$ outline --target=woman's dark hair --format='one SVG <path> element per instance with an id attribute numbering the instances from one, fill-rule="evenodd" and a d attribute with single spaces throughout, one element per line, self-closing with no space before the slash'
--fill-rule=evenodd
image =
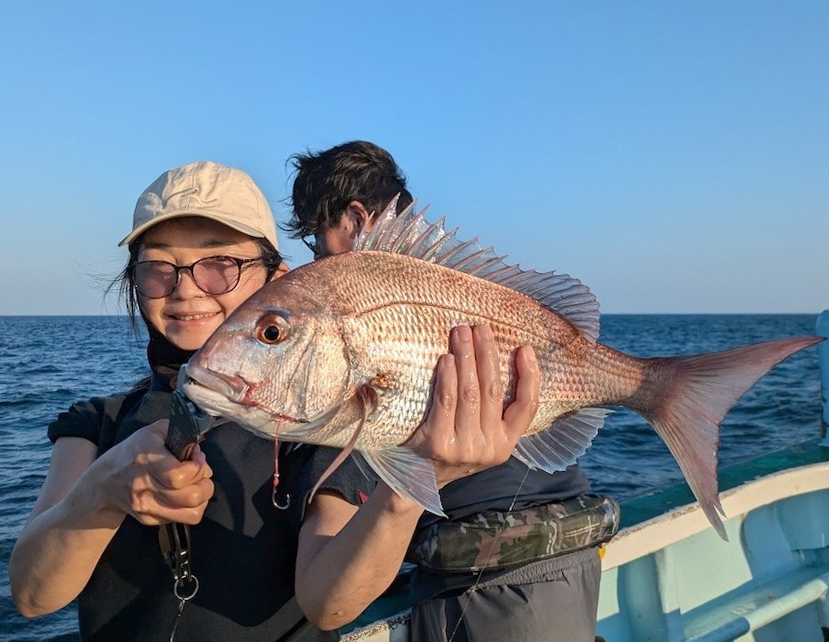
<path id="1" fill-rule="evenodd" d="M 143 234 L 128 245 L 129 259 L 125 267 L 110 283 L 106 290 L 107 294 L 114 288 L 118 288 L 120 298 L 124 303 L 129 321 L 133 329 L 138 332 L 137 320 L 141 313 L 139 302 L 139 295 L 135 284 L 133 266 L 137 263 L 143 237 Z M 267 280 L 271 279 L 283 260 L 282 256 L 272 245 L 269 241 L 263 238 L 252 238 L 259 245 L 263 262 L 267 270 Z"/>
<path id="2" fill-rule="evenodd" d="M 396 195 L 400 194 L 397 209 L 398 213 L 411 203 L 413 199 L 406 187 L 406 179 L 393 158 L 386 150 L 372 143 L 364 141 L 351 141 L 318 153 L 294 154 L 289 160 L 296 174 L 289 203 L 292 209 L 291 220 L 281 226 L 292 238 L 301 238 L 317 234 L 323 227 L 334 227 L 339 223 L 343 213 L 350 202 L 359 201 L 370 212 L 379 214 Z"/>

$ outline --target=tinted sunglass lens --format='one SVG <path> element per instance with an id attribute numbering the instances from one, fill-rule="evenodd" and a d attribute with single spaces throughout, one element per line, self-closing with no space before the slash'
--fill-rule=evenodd
<path id="1" fill-rule="evenodd" d="M 162 298 L 169 295 L 175 287 L 176 279 L 176 271 L 173 265 L 163 262 L 148 262 L 136 265 L 134 273 L 134 278 L 137 289 L 144 296 L 150 298 Z"/>
<path id="2" fill-rule="evenodd" d="M 197 286 L 205 292 L 213 295 L 222 294 L 234 289 L 238 282 L 240 274 L 239 265 L 231 259 L 223 257 L 210 257 L 196 262 L 192 268 L 192 274 Z"/>

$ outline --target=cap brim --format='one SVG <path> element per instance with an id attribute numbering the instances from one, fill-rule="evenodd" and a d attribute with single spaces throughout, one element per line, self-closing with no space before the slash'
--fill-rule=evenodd
<path id="1" fill-rule="evenodd" d="M 209 219 L 215 221 L 249 236 L 256 238 L 268 238 L 263 233 L 249 226 L 239 222 L 227 219 L 221 216 L 214 214 L 206 214 L 202 212 L 194 211 L 178 211 L 162 215 L 152 219 L 137 227 L 128 235 L 118 243 L 119 247 L 130 244 L 146 231 L 159 223 L 176 218 L 185 217 L 196 217 Z M 272 243 L 274 241 L 267 239 Z"/>

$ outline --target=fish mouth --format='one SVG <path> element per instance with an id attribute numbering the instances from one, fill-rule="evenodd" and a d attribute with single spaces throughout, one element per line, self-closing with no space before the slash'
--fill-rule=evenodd
<path id="1" fill-rule="evenodd" d="M 238 401 L 242 398 L 238 393 L 238 389 L 230 382 L 221 377 L 210 374 L 206 376 L 202 372 L 198 378 L 191 376 L 192 371 L 188 369 L 187 375 L 180 387 L 186 396 L 204 411 L 214 416 L 230 418 L 250 415 L 252 408 Z M 246 389 L 245 385 L 241 390 L 243 396 Z"/>
<path id="2" fill-rule="evenodd" d="M 270 435 L 276 434 L 284 427 L 302 426 L 308 423 L 308 419 L 302 419 L 276 412 L 249 398 L 248 394 L 252 386 L 240 376 L 217 373 L 189 363 L 185 366 L 186 372 L 183 378 L 182 389 L 186 396 L 209 414 L 235 419 L 255 432 Z M 267 424 L 271 429 L 264 429 Z"/>
<path id="3" fill-rule="evenodd" d="M 188 391 L 200 390 L 210 396 L 218 395 L 233 403 L 241 403 L 251 386 L 244 379 L 237 375 L 227 375 L 218 373 L 202 368 L 197 365 L 188 363 L 186 367 L 186 375 L 184 383 L 184 392 L 189 396 Z"/>

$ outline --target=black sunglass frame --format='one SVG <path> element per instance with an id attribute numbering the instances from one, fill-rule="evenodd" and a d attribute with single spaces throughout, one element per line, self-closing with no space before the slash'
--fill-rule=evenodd
<path id="1" fill-rule="evenodd" d="M 306 247 L 311 251 L 315 258 L 317 258 L 320 247 L 319 243 L 314 235 L 309 235 L 300 239 Z M 309 238 L 313 239 L 310 241 L 307 239 Z"/>
<path id="2" fill-rule="evenodd" d="M 179 283 L 181 270 L 188 270 L 195 285 L 208 295 L 216 296 L 233 291 L 239 284 L 243 267 L 248 264 L 265 261 L 264 257 L 258 257 L 246 259 L 222 255 L 216 255 L 202 258 L 188 265 L 177 265 L 168 261 L 160 260 L 138 261 L 130 266 L 133 284 L 140 295 L 148 299 L 161 299 L 171 295 Z M 220 292 L 211 292 L 202 288 L 195 276 L 193 269 L 198 264 L 204 261 L 222 259 L 231 261 L 236 264 L 237 269 L 236 278 L 231 286 Z M 171 282 L 172 286 L 168 293 L 159 296 L 149 296 L 142 291 L 135 274 L 136 267 L 147 264 L 165 264 L 173 268 L 175 277 Z"/>

